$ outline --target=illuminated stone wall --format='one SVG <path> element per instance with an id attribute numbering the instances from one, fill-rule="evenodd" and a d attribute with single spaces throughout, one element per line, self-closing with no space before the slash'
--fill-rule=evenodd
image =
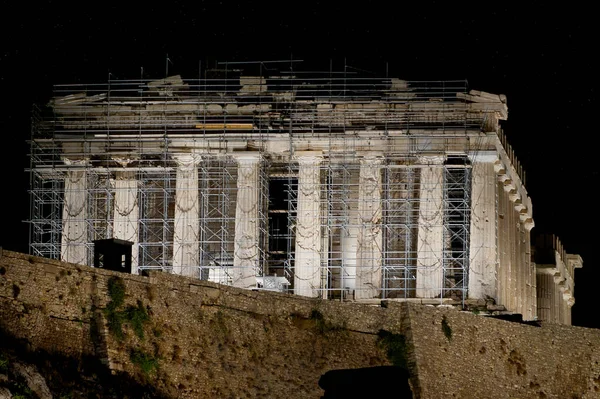
<path id="1" fill-rule="evenodd" d="M 78 357 L 89 354 L 104 358 L 111 369 L 151 383 L 167 397 L 288 397 L 291 391 L 298 398 L 315 398 L 324 394 L 317 381 L 328 370 L 373 367 L 391 364 L 378 333 L 382 330 L 405 337 L 407 348 L 398 355 L 407 361 L 416 398 L 454 397 L 459 398 L 570 397 L 587 398 L 598 397 L 600 390 L 600 330 L 549 324 L 541 327 L 499 320 L 446 307 L 424 306 L 418 303 L 385 302 L 380 306 L 314 299 L 271 292 L 257 292 L 154 271 L 147 276 L 122 274 L 4 251 L 0 256 L 0 327 L 9 334 L 28 341 L 32 348 Z M 111 299 L 107 291 L 108 280 L 116 275 L 125 283 L 125 305 L 145 308 L 149 316 L 140 338 L 126 322 L 122 341 L 117 339 L 105 326 L 106 307 Z M 158 370 L 145 374 L 131 361 L 130 354 L 135 348 L 157 361 Z M 392 390 L 398 382 L 381 380 L 376 385 L 387 384 Z"/>

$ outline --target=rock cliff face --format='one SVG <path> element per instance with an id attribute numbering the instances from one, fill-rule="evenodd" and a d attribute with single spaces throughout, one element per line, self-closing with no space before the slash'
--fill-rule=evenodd
<path id="1" fill-rule="evenodd" d="M 55 398 L 69 399 L 82 398 L 160 398 L 159 394 L 150 386 L 144 386 L 125 375 L 112 375 L 107 368 L 94 358 L 70 358 L 56 353 L 52 354 L 40 349 L 33 350 L 25 340 L 18 340 L 10 336 L 0 334 L 0 399 L 21 398 L 19 399 L 34 398 L 46 399 Z"/>
<path id="2" fill-rule="evenodd" d="M 144 276 L 122 274 L 4 251 L 0 259 L 0 327 L 13 342 L 27 342 L 27 353 L 63 359 L 71 368 L 45 381 L 54 397 L 69 395 L 67 375 L 81 373 L 81 381 L 106 387 L 113 378 L 116 386 L 138 392 L 119 395 L 131 397 L 243 397 L 302 398 L 335 397 L 335 392 L 360 392 L 407 391 L 409 382 L 415 398 L 457 397 L 462 398 L 552 398 L 600 398 L 600 330 L 554 325 L 533 326 L 494 319 L 450 308 L 391 302 L 374 305 L 310 299 L 277 293 L 243 290 L 194 279 L 157 272 Z M 65 378 L 61 389 L 51 382 Z M 43 376 L 44 367 L 35 362 Z M 106 391 L 105 397 L 119 393 Z"/>

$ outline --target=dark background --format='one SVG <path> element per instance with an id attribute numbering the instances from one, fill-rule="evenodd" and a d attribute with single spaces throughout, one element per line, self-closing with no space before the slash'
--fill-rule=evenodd
<path id="1" fill-rule="evenodd" d="M 304 60 L 302 68 L 343 71 L 345 65 L 382 75 L 388 74 L 406 80 L 468 80 L 469 88 L 507 95 L 510 114 L 503 128 L 527 174 L 527 188 L 533 202 L 535 230 L 557 233 L 568 252 L 582 255 L 584 268 L 577 271 L 573 320 L 574 325 L 600 328 L 600 318 L 594 308 L 594 292 L 600 276 L 596 243 L 600 214 L 595 202 L 599 179 L 598 129 L 593 124 L 598 89 L 597 18 L 592 8 L 565 5 L 560 8 L 536 0 L 509 7 L 500 2 L 480 2 L 459 6 L 445 2 L 351 2 L 347 1 L 261 2 L 192 2 L 172 1 L 154 5 L 150 2 L 82 2 L 75 6 L 46 1 L 36 2 L 3 2 L 0 23 L 0 120 L 3 212 L 0 245 L 10 250 L 28 252 L 28 209 L 27 140 L 30 134 L 31 105 L 49 101 L 53 83 L 106 83 L 110 71 L 112 79 L 136 79 L 140 77 L 156 79 L 164 77 L 167 55 L 170 60 L 169 75 L 180 74 L 184 78 L 197 78 L 201 62 L 204 68 L 218 61 Z"/>

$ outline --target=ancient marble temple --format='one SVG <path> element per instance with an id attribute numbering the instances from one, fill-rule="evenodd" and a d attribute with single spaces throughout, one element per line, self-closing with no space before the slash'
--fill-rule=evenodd
<path id="1" fill-rule="evenodd" d="M 120 239 L 131 244 L 131 273 L 154 269 L 243 288 L 277 290 L 303 296 L 353 301 L 407 300 L 428 303 L 486 301 L 529 320 L 542 319 L 569 324 L 573 295 L 573 270 L 583 264 L 577 255 L 569 255 L 556 243 L 552 263 L 538 263 L 532 260 L 532 204 L 525 187 L 522 170 L 500 127 L 508 114 L 506 96 L 469 89 L 464 81 L 409 82 L 400 79 L 300 73 L 246 74 L 242 70 L 206 71 L 204 79 L 186 80 L 177 75 L 158 80 L 109 81 L 101 84 L 56 85 L 53 99 L 35 114 L 31 142 L 31 254 L 93 266 L 95 240 Z"/>

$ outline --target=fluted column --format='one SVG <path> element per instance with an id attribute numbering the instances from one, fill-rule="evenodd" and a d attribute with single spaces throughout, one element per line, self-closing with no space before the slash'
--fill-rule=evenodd
<path id="1" fill-rule="evenodd" d="M 537 299 L 537 280 L 536 267 L 535 263 L 531 259 L 532 248 L 531 237 L 527 244 L 528 248 L 528 251 L 530 255 L 530 269 L 529 292 L 530 302 L 532 306 L 532 319 L 537 319 L 538 312 L 537 308 L 538 304 Z M 531 236 L 531 230 L 530 233 Z"/>
<path id="2" fill-rule="evenodd" d="M 180 154 L 173 156 L 177 163 L 175 205 L 174 220 L 173 255 L 173 273 L 189 276 L 198 277 L 199 263 L 199 209 L 198 172 L 198 166 L 199 156 L 192 154 Z"/>
<path id="3" fill-rule="evenodd" d="M 519 266 L 517 252 L 518 236 L 518 216 L 514 210 L 510 201 L 510 199 L 505 188 L 505 192 L 501 194 L 504 198 L 504 201 L 506 212 L 504 216 L 507 221 L 507 228 L 504 232 L 504 234 L 507 238 L 507 245 L 505 249 L 507 258 L 506 264 L 501 266 L 506 267 L 508 276 L 507 280 L 508 286 L 507 300 L 505 304 L 507 310 L 514 312 L 519 312 L 518 307 L 518 302 L 520 299 L 518 295 L 518 268 Z"/>
<path id="4" fill-rule="evenodd" d="M 501 162 L 496 160 L 495 167 L 498 176 L 497 181 L 498 204 L 497 208 L 498 216 L 497 228 L 499 265 L 497 271 L 497 302 L 505 306 L 507 310 L 520 313 L 525 320 L 534 320 L 537 316 L 538 302 L 536 298 L 536 273 L 535 268 L 531 261 L 531 252 L 530 231 L 534 225 L 531 215 L 530 202 L 528 197 L 522 194 L 520 187 L 520 179 Z M 538 305 L 545 307 L 546 305 L 543 299 Z"/>
<path id="5" fill-rule="evenodd" d="M 86 265 L 88 264 L 87 253 L 88 234 L 87 223 L 88 215 L 87 192 L 87 174 L 88 160 L 75 160 L 64 158 L 65 164 L 71 167 L 66 173 L 64 181 L 64 194 L 62 224 L 61 247 L 61 261 Z"/>
<path id="6" fill-rule="evenodd" d="M 558 238 L 552 236 L 552 248 L 554 259 L 552 262 L 547 264 L 541 263 L 536 264 L 537 284 L 537 314 L 539 320 L 567 325 L 571 325 L 571 309 L 575 302 L 574 293 L 574 269 L 582 267 L 581 256 L 568 254 L 563 249 Z M 548 244 L 548 240 L 544 243 L 538 241 L 538 245 L 541 249 L 544 244 Z M 541 257 L 547 262 L 549 257 Z"/>
<path id="7" fill-rule="evenodd" d="M 118 171 L 115 176 L 114 185 L 115 189 L 113 223 L 113 237 L 115 238 L 133 242 L 132 248 L 131 269 L 132 274 L 138 274 L 139 230 L 138 222 L 139 216 L 138 191 L 138 181 L 134 172 L 130 171 Z M 125 167 L 129 163 L 125 160 L 118 160 Z"/>
<path id="8" fill-rule="evenodd" d="M 238 162 L 237 185 L 236 214 L 233 269 L 231 274 L 233 287 L 250 288 L 256 287 L 256 277 L 259 270 L 259 189 L 260 157 L 258 152 L 245 152 L 233 155 Z"/>
<path id="9" fill-rule="evenodd" d="M 523 278 L 522 285 L 522 290 L 524 299 L 522 312 L 524 320 L 534 320 L 537 318 L 536 279 L 536 274 L 535 265 L 531 259 L 531 232 L 532 224 L 520 221 L 522 243 L 521 241 L 521 261 L 523 270 L 522 274 Z"/>
<path id="10" fill-rule="evenodd" d="M 419 161 L 423 164 L 420 175 L 419 206 L 419 215 L 417 251 L 416 296 L 420 298 L 436 298 L 441 296 L 444 281 L 443 272 L 443 187 L 444 175 L 443 162 L 444 158 L 439 156 L 422 156 Z"/>
<path id="11" fill-rule="evenodd" d="M 568 304 L 572 299 L 568 286 L 568 278 L 561 287 L 559 285 L 560 299 L 560 324 L 571 325 L 571 305 Z"/>
<path id="12" fill-rule="evenodd" d="M 356 288 L 355 299 L 367 299 L 379 297 L 381 292 L 382 274 L 382 223 L 381 192 L 382 186 L 381 169 L 382 157 L 369 156 L 361 159 L 359 182 L 358 216 L 359 226 L 357 244 Z"/>
<path id="13" fill-rule="evenodd" d="M 537 316 L 539 320 L 549 322 L 571 325 L 571 308 L 575 302 L 572 290 L 572 280 L 568 277 L 564 275 L 563 265 L 537 265 Z M 561 261 L 557 255 L 557 261 Z"/>
<path id="14" fill-rule="evenodd" d="M 564 306 L 563 294 L 565 283 L 565 278 L 559 273 L 554 276 L 555 289 L 554 292 L 554 302 L 552 312 L 552 321 L 556 323 L 563 323 L 563 304 Z"/>
<path id="15" fill-rule="evenodd" d="M 568 290 L 566 290 L 563 294 L 564 311 L 563 324 L 570 325 L 572 324 L 572 307 L 575 303 L 575 299 L 572 292 Z"/>
<path id="16" fill-rule="evenodd" d="M 294 294 L 310 297 L 318 297 L 321 286 L 320 264 L 321 246 L 321 229 L 320 216 L 321 212 L 320 199 L 320 164 L 322 157 L 320 152 L 305 151 L 296 153 L 296 158 L 299 164 L 296 230 L 295 262 L 294 273 Z"/>
<path id="17" fill-rule="evenodd" d="M 538 270 L 537 277 L 537 315 L 539 320 L 546 321 L 551 321 L 554 291 L 555 290 L 553 276 L 547 273 Z"/>
<path id="18" fill-rule="evenodd" d="M 340 241 L 342 264 L 343 264 L 342 287 L 349 290 L 351 292 L 355 292 L 356 286 L 356 274 L 358 247 L 357 243 L 358 237 L 358 232 L 359 228 L 356 227 L 357 211 L 356 209 L 349 209 L 349 225 L 342 229 L 340 233 Z"/>
<path id="19" fill-rule="evenodd" d="M 470 232 L 470 251 L 468 297 L 474 299 L 497 298 L 497 288 L 496 273 L 498 261 L 497 256 L 496 227 L 496 192 L 497 188 L 496 179 L 496 172 L 494 168 L 494 163 L 497 159 L 497 154 L 484 154 L 478 153 L 471 157 L 472 165 L 472 174 Z"/>

